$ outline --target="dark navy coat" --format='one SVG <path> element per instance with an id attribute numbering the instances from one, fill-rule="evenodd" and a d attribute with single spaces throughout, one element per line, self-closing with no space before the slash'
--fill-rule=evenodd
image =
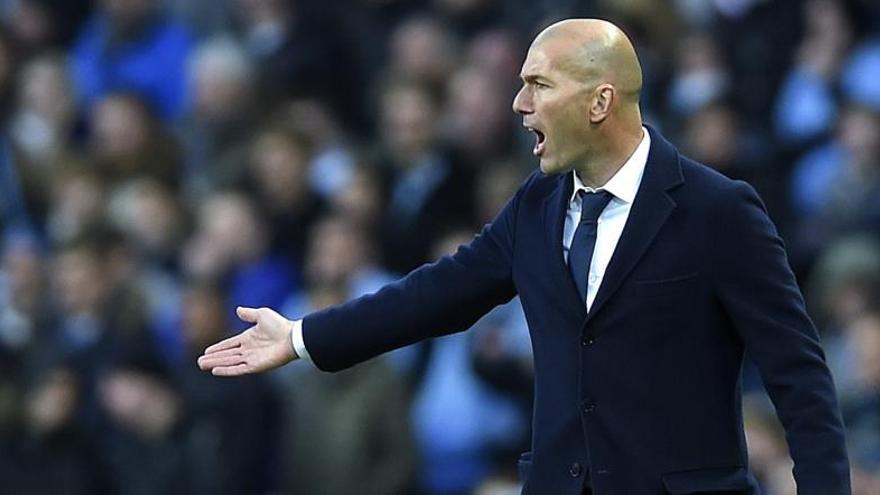
<path id="1" fill-rule="evenodd" d="M 596 495 L 652 495 L 706 493 L 757 495 L 758 489 L 749 469 L 742 420 L 740 380 L 744 349 L 756 363 L 786 431 L 800 495 L 849 495 L 849 470 L 842 424 L 834 388 L 815 329 L 808 317 L 781 240 L 755 191 L 683 156 L 651 128 L 651 146 L 645 172 L 626 225 L 588 316 L 561 254 L 563 225 L 572 186 L 571 174 L 549 176 L 536 172 L 527 180 L 494 221 L 453 255 L 418 269 L 375 294 L 307 316 L 303 322 L 304 342 L 316 366 L 327 371 L 339 370 L 409 343 L 466 329 L 489 310 L 519 294 L 530 329 L 536 376 L 532 451 L 521 458 L 520 469 L 526 480 L 525 495 L 578 495 L 587 481 Z"/>

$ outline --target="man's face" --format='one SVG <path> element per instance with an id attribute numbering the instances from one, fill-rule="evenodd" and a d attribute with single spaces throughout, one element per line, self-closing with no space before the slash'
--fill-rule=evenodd
<path id="1" fill-rule="evenodd" d="M 104 280 L 100 276 L 103 272 L 99 263 L 92 252 L 82 249 L 75 248 L 59 254 L 56 259 L 53 274 L 54 278 L 53 282 L 57 297 L 64 312 L 71 315 L 99 311 L 104 300 L 105 290 Z"/>
<path id="2" fill-rule="evenodd" d="M 407 159 L 411 159 L 426 152 L 431 146 L 435 137 L 434 119 L 435 110 L 426 92 L 415 88 L 406 87 L 392 89 L 383 97 L 382 106 L 382 134 L 386 144 L 393 153 Z"/>
<path id="3" fill-rule="evenodd" d="M 564 62 L 563 54 L 565 50 L 564 41 L 552 41 L 534 43 L 529 51 L 520 75 L 523 85 L 513 101 L 513 110 L 523 116 L 523 125 L 537 136 L 533 152 L 539 159 L 541 171 L 548 174 L 568 172 L 589 153 L 588 88 L 586 84 L 575 79 L 569 70 L 559 65 Z"/>
<path id="4" fill-rule="evenodd" d="M 313 230 L 308 257 L 306 261 L 306 272 L 311 282 L 317 286 L 326 286 L 346 287 L 348 282 L 365 263 L 366 249 L 363 239 L 343 222 L 331 218 L 318 223 Z"/>

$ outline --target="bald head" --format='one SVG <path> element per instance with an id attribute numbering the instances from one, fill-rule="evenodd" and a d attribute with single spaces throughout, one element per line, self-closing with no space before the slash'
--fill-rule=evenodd
<path id="1" fill-rule="evenodd" d="M 513 110 L 523 116 L 523 125 L 535 134 L 536 142 L 532 153 L 539 158 L 543 173 L 559 173 L 574 169 L 586 184 L 602 185 L 618 170 L 643 139 L 643 130 L 639 102 L 642 80 L 641 68 L 632 43 L 618 27 L 606 21 L 591 19 L 570 19 L 553 24 L 540 33 L 530 47 L 520 74 L 523 84 L 513 101 Z"/>
<path id="2" fill-rule="evenodd" d="M 642 86 L 642 76 L 641 67 L 632 43 L 622 30 L 610 22 L 598 19 L 568 19 L 553 24 L 542 31 L 533 42 L 532 48 L 552 49 L 556 54 L 555 61 L 557 68 L 567 73 L 573 78 L 586 84 L 593 85 L 606 83 L 614 86 L 622 99 L 637 102 Z"/>

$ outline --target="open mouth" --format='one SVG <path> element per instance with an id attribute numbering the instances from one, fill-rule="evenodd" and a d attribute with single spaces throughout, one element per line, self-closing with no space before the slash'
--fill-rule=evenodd
<path id="1" fill-rule="evenodd" d="M 536 141 L 533 150 L 533 154 L 540 157 L 543 154 L 546 142 L 546 138 L 545 134 L 541 131 L 532 127 L 526 126 L 528 130 L 534 134 L 536 138 Z"/>

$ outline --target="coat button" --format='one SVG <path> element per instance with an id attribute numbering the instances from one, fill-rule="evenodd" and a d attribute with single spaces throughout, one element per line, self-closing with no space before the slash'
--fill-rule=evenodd
<path id="1" fill-rule="evenodd" d="M 595 404 L 590 403 L 583 406 L 583 412 L 586 413 L 590 413 L 594 412 L 596 408 Z"/>
<path id="2" fill-rule="evenodd" d="M 582 473 L 583 469 L 580 463 L 576 462 L 575 462 L 570 465 L 569 469 L 569 473 L 571 477 L 575 478 L 579 477 Z"/>
<path id="3" fill-rule="evenodd" d="M 584 337 L 582 341 L 582 345 L 586 347 L 592 346 L 595 342 L 595 339 L 591 337 Z"/>

